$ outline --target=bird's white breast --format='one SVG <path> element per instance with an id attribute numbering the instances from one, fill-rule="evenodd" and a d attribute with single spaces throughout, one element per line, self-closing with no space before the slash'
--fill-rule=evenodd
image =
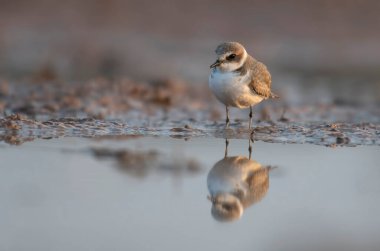
<path id="1" fill-rule="evenodd" d="M 249 86 L 251 80 L 249 70 L 245 75 L 241 75 L 235 72 L 222 72 L 217 69 L 213 69 L 209 77 L 209 86 L 211 90 L 220 102 L 221 102 L 227 106 L 231 106 L 241 108 L 245 108 L 256 104 L 262 101 L 263 98 L 253 93 Z"/>
<path id="2" fill-rule="evenodd" d="M 215 195 L 221 193 L 233 193 L 239 190 L 245 194 L 247 194 L 248 186 L 245 180 L 247 175 L 243 169 L 236 167 L 236 168 L 228 166 L 224 166 L 221 168 L 217 168 L 212 170 L 209 174 L 207 178 L 207 183 L 210 194 L 214 196 Z"/>
<path id="3" fill-rule="evenodd" d="M 247 182 L 247 178 L 255 171 L 260 169 L 261 165 L 257 162 L 243 157 L 244 156 L 235 156 L 233 157 L 228 157 L 218 161 L 210 171 L 207 178 L 208 189 L 209 189 L 211 195 L 215 195 L 219 193 L 233 193 L 239 190 L 245 194 L 247 194 L 249 187 Z"/>

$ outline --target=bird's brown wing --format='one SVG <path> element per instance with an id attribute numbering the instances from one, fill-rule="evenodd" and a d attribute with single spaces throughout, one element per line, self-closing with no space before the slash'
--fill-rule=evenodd
<path id="1" fill-rule="evenodd" d="M 271 170 L 267 167 L 263 167 L 258 170 L 257 170 L 250 174 L 250 175 L 247 179 L 247 183 L 249 187 L 249 192 L 242 202 L 245 207 L 246 207 L 255 203 L 259 201 L 263 198 L 264 198 L 269 188 L 269 170 Z"/>
<path id="2" fill-rule="evenodd" d="M 251 69 L 252 78 L 250 83 L 249 86 L 254 93 L 266 99 L 272 97 L 276 96 L 277 95 L 271 93 L 271 76 L 265 65 L 260 62 L 257 61 L 252 64 Z"/>
<path id="3" fill-rule="evenodd" d="M 271 167 L 269 166 L 264 166 L 250 174 L 250 175 L 247 180 L 247 182 L 251 190 L 261 190 L 265 187 L 268 186 L 269 176 L 269 172 L 271 169 Z"/>

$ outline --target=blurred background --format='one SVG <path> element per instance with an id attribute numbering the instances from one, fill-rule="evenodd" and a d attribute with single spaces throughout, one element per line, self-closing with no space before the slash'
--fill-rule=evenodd
<path id="1" fill-rule="evenodd" d="M 180 79 L 191 85 L 196 84 L 207 86 L 210 63 L 214 60 L 214 49 L 221 41 L 238 41 L 245 45 L 249 53 L 267 65 L 272 74 L 274 90 L 280 93 L 286 100 L 294 103 L 313 102 L 322 102 L 353 105 L 380 105 L 380 33 L 378 29 L 380 22 L 380 2 L 375 0 L 356 1 L 352 0 L 313 0 L 309 1 L 293 0 L 220 1 L 214 0 L 175 1 L 119 0 L 25 0 L 9 1 L 1 0 L 0 5 L 0 78 L 17 81 L 33 76 L 38 79 L 59 79 L 67 81 L 83 81 L 98 77 L 114 79 L 127 77 L 137 81 L 149 81 L 166 78 Z"/>

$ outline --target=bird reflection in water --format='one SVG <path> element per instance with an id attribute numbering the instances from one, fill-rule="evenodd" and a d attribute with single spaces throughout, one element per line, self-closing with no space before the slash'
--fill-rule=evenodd
<path id="1" fill-rule="evenodd" d="M 207 179 L 208 190 L 210 194 L 208 197 L 212 204 L 211 213 L 214 218 L 219 221 L 232 221 L 240 219 L 245 209 L 258 202 L 265 197 L 269 188 L 269 172 L 274 167 L 268 166 L 264 166 L 256 161 L 251 159 L 252 145 L 251 138 L 249 141 L 249 151 L 248 158 L 243 156 L 234 156 L 228 157 L 228 146 L 229 142 L 227 138 L 224 158 L 217 162 L 209 172 Z"/>

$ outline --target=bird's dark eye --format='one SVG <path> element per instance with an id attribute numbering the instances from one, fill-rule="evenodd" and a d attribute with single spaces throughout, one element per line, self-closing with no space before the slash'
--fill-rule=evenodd
<path id="1" fill-rule="evenodd" d="M 227 60 L 233 60 L 236 56 L 236 54 L 229 54 L 231 55 L 227 56 Z"/>

